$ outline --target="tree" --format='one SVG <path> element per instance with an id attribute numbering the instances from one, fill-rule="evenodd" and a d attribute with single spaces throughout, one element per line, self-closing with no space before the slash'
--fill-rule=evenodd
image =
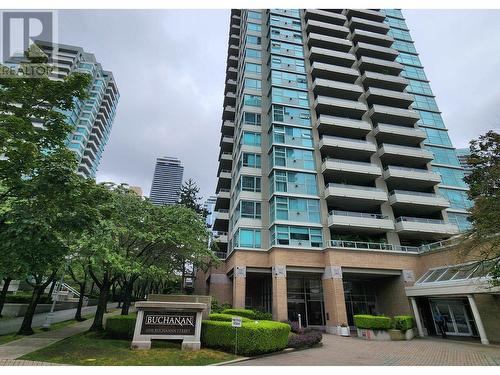
<path id="1" fill-rule="evenodd" d="M 194 181 L 190 178 L 182 184 L 180 191 L 180 199 L 179 204 L 184 206 L 193 210 L 204 217 L 206 217 L 208 213 L 206 209 L 199 203 L 202 198 L 198 196 L 199 189 Z"/>
<path id="2" fill-rule="evenodd" d="M 474 201 L 474 205 L 470 210 L 470 220 L 473 227 L 465 237 L 470 241 L 471 249 L 480 249 L 480 258 L 483 265 L 489 268 L 495 285 L 500 285 L 500 266 L 497 260 L 500 256 L 500 238 L 499 234 L 500 222 L 500 199 L 499 195 L 500 181 L 500 135 L 494 131 L 490 131 L 476 139 L 470 142 L 470 154 L 468 161 L 472 168 L 472 173 L 464 179 L 469 185 L 469 198 Z"/>

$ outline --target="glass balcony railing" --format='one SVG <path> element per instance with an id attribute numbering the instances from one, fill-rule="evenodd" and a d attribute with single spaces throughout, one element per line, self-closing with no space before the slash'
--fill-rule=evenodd
<path id="1" fill-rule="evenodd" d="M 347 211 L 333 210 L 329 212 L 330 215 L 335 216 L 344 216 L 355 217 L 373 219 L 388 219 L 388 217 L 380 214 L 374 214 L 357 212 Z"/>
<path id="2" fill-rule="evenodd" d="M 330 246 L 335 247 L 348 248 L 355 249 L 368 250 L 391 251 L 398 251 L 415 253 L 419 253 L 419 247 L 413 246 L 408 246 L 394 245 L 385 243 L 363 242 L 354 241 L 336 240 L 330 240 Z"/>
<path id="3" fill-rule="evenodd" d="M 396 222 L 411 222 L 420 223 L 435 224 L 439 224 L 443 225 L 448 223 L 443 220 L 437 219 L 432 219 L 424 218 L 412 217 L 403 216 L 396 218 Z"/>
<path id="4" fill-rule="evenodd" d="M 442 196 L 438 194 L 433 193 L 419 192 L 414 191 L 400 190 L 397 189 L 395 190 L 390 191 L 389 195 L 393 195 L 397 194 L 408 195 L 418 196 L 434 198 L 441 198 Z"/>
<path id="5" fill-rule="evenodd" d="M 353 185 L 337 183 L 330 183 L 326 185 L 326 188 L 342 188 L 351 189 L 362 190 L 378 192 L 384 192 L 383 190 L 375 187 L 361 186 L 357 185 Z"/>

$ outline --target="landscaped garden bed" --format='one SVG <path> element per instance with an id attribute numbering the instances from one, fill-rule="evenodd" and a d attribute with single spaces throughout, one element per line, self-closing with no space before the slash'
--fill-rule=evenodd
<path id="1" fill-rule="evenodd" d="M 384 316 L 362 315 L 354 315 L 354 322 L 357 329 L 357 333 L 358 337 L 369 340 L 384 341 L 390 341 L 411 340 L 414 336 L 413 328 L 414 324 L 413 317 L 409 316 L 396 316 L 392 318 Z"/>

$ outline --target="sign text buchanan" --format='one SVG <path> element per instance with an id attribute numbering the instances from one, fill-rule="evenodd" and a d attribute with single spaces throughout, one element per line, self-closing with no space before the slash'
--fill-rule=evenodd
<path id="1" fill-rule="evenodd" d="M 190 312 L 168 311 L 164 312 L 154 311 L 144 311 L 144 317 L 142 322 L 141 333 L 143 335 L 195 335 L 196 319 L 196 312 Z"/>

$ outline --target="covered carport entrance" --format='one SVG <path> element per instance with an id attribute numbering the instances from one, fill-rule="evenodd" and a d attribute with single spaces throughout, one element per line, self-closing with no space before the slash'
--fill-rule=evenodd
<path id="1" fill-rule="evenodd" d="M 447 335 L 458 337 L 478 337 L 483 344 L 489 344 L 490 340 L 500 341 L 499 326 L 500 328 L 500 287 L 492 287 L 489 281 L 488 271 L 492 265 L 473 262 L 463 264 L 440 267 L 430 269 L 416 282 L 414 286 L 405 288 L 406 295 L 410 298 L 414 312 L 420 336 L 441 334 L 436 322 L 436 318 L 440 313 L 445 319 L 445 331 Z"/>
<path id="2" fill-rule="evenodd" d="M 401 270 L 377 269 L 355 268 L 348 268 L 342 267 L 342 274 L 348 325 L 354 327 L 353 316 L 359 314 L 381 315 L 382 314 L 390 316 L 409 313 L 410 310 L 409 305 L 404 293 L 404 286 Z"/>

